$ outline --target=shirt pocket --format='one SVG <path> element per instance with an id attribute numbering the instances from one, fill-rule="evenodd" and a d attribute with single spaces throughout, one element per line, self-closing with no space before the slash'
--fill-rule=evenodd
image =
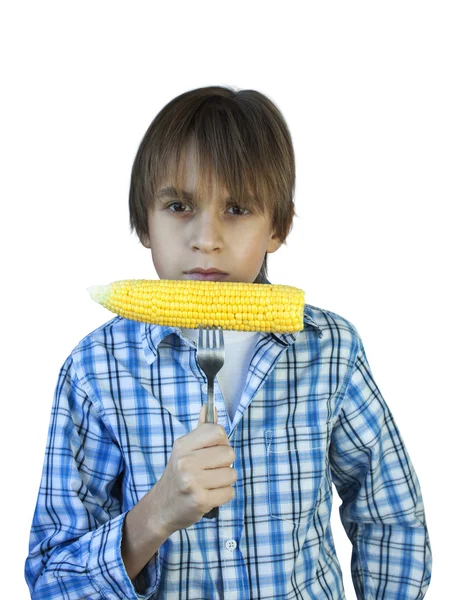
<path id="1" fill-rule="evenodd" d="M 320 488 L 326 469 L 326 454 L 328 445 L 329 425 L 325 423 L 320 425 L 279 428 L 265 431 L 266 461 L 266 469 L 269 511 L 271 517 L 299 524 L 307 524 L 313 516 L 318 502 Z"/>

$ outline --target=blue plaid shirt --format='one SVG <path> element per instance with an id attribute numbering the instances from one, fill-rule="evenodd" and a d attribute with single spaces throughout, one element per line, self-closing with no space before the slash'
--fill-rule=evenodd
<path id="1" fill-rule="evenodd" d="M 34 599 L 55 600 L 136 598 L 209 600 L 262 599 L 345 600 L 341 569 L 336 555 L 330 523 L 334 484 L 341 498 L 340 518 L 353 547 L 351 571 L 358 600 L 418 600 L 423 598 L 430 582 L 432 557 L 419 482 L 395 422 L 373 378 L 359 334 L 350 322 L 332 312 L 305 304 L 303 330 L 292 334 L 262 333 L 255 348 L 239 407 L 231 423 L 217 379 L 214 384 L 218 421 L 224 427 L 237 456 L 233 465 L 238 475 L 235 498 L 219 508 L 219 521 L 204 519 L 171 535 L 133 582 L 129 579 L 123 563 L 120 548 L 124 516 L 162 476 L 175 440 L 196 428 L 202 405 L 206 400 L 206 380 L 196 360 L 196 345 L 174 327 L 151 325 L 116 317 L 86 336 L 73 350 L 60 371 L 53 404 L 41 484 L 32 526 L 25 576 Z"/>

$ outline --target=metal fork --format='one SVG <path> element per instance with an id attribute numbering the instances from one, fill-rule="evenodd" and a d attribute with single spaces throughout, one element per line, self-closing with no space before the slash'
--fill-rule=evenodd
<path id="1" fill-rule="evenodd" d="M 208 384 L 208 394 L 206 416 L 206 423 L 215 423 L 214 386 L 214 379 L 224 364 L 225 352 L 223 334 L 221 327 L 206 327 L 206 347 L 203 342 L 203 328 L 199 325 L 198 332 L 197 356 L 200 367 L 206 375 Z M 206 518 L 218 518 L 219 512 L 217 507 L 215 507 L 203 516 Z M 212 335 L 212 343 L 210 343 L 210 331 Z"/>

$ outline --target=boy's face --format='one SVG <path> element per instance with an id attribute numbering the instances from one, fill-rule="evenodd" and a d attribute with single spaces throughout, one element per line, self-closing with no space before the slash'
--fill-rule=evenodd
<path id="1" fill-rule="evenodd" d="M 223 274 L 210 275 L 207 279 L 217 281 L 254 282 L 262 265 L 265 252 L 272 253 L 280 247 L 281 243 L 272 233 L 270 215 L 260 216 L 234 204 L 232 200 L 226 201 L 229 195 L 226 190 L 220 189 L 215 183 L 210 187 L 208 196 L 199 200 L 200 204 L 196 207 L 191 199 L 179 201 L 176 194 L 155 200 L 155 209 L 148 214 L 149 238 L 141 240 L 144 246 L 151 249 L 153 263 L 160 279 L 177 280 L 207 278 L 198 274 L 189 274 L 188 271 L 198 268 L 221 270 Z M 190 194 L 194 191 L 196 179 L 195 166 L 190 153 L 188 153 L 182 189 Z M 174 183 L 167 179 L 158 187 L 158 191 L 171 187 Z"/>

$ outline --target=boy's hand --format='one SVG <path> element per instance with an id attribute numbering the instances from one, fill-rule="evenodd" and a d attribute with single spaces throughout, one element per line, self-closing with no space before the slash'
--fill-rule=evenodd
<path id="1" fill-rule="evenodd" d="M 198 425 L 194 430 L 175 441 L 170 458 L 161 478 L 153 487 L 160 509 L 160 513 L 169 537 L 173 532 L 190 526 L 199 520 L 214 507 L 223 505 L 235 498 L 235 490 L 232 486 L 237 479 L 236 470 L 230 466 L 235 461 L 235 452 L 231 446 L 224 428 L 217 424 L 217 412 L 215 407 L 215 423 L 205 423 L 206 409 L 205 403 L 199 416 Z"/>

